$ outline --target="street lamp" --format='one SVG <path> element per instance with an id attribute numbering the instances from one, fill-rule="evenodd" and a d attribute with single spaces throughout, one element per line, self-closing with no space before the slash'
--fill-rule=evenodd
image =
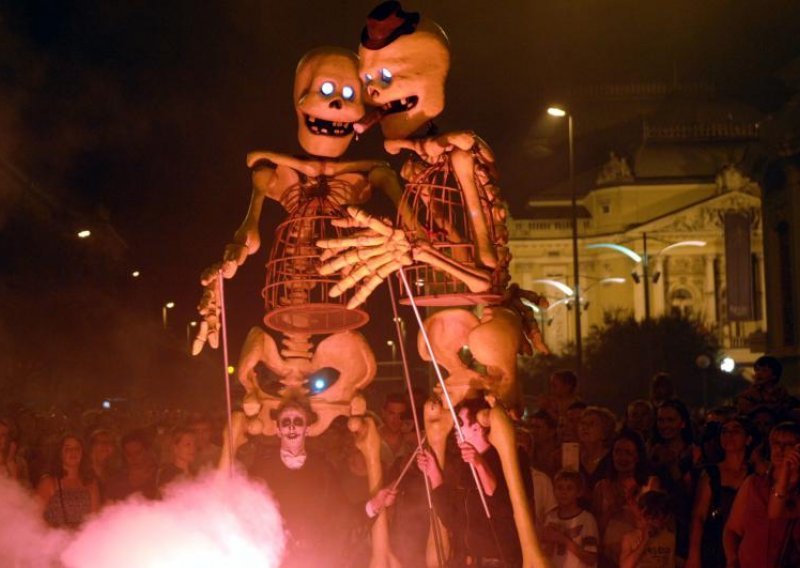
<path id="1" fill-rule="evenodd" d="M 569 165 L 569 180 L 571 192 L 572 242 L 574 282 L 576 306 L 580 306 L 579 273 L 578 228 L 577 202 L 574 165 L 574 134 L 573 115 L 561 107 L 552 106 L 547 109 L 547 113 L 551 116 L 559 118 L 567 117 L 568 133 Z M 576 368 L 577 374 L 581 375 L 583 362 L 582 351 L 581 310 L 576 308 L 575 314 L 576 348 L 577 361 Z"/>
<path id="2" fill-rule="evenodd" d="M 540 283 L 552 286 L 563 292 L 566 296 L 549 305 L 546 311 L 549 311 L 559 305 L 566 304 L 568 309 L 572 309 L 572 305 L 581 305 L 584 311 L 588 309 L 589 302 L 585 301 L 586 295 L 595 285 L 602 285 L 619 284 L 623 283 L 627 280 L 622 277 L 606 277 L 602 278 L 593 278 L 595 281 L 582 291 L 582 296 L 578 300 L 577 292 L 567 285 L 560 281 L 549 279 L 538 279 L 533 281 L 533 283 Z M 523 300 L 524 303 L 533 309 L 536 314 L 540 312 L 537 306 Z M 592 278 L 585 276 L 583 278 Z M 576 303 L 581 301 L 581 304 Z"/>
<path id="3" fill-rule="evenodd" d="M 85 230 L 80 230 L 77 234 L 78 238 L 84 239 L 89 237 L 90 235 L 91 237 L 91 231 L 87 229 L 83 229 Z"/>
<path id="4" fill-rule="evenodd" d="M 391 358 L 392 362 L 396 361 L 396 355 L 397 347 L 394 341 L 390 340 L 387 340 L 386 344 L 391 348 Z"/>
<path id="5" fill-rule="evenodd" d="M 187 344 L 191 350 L 193 340 L 194 330 L 197 327 L 198 323 L 197 321 L 190 321 L 186 327 L 186 334 Z"/>
<path id="6" fill-rule="evenodd" d="M 166 331 L 167 327 L 167 311 L 175 307 L 175 303 L 171 301 L 167 301 L 162 307 L 162 319 L 163 327 Z"/>
<path id="7" fill-rule="evenodd" d="M 649 285 L 651 278 L 649 271 L 650 259 L 647 249 L 647 245 L 648 237 L 646 232 L 642 233 L 643 251 L 641 255 L 629 248 L 621 244 L 615 243 L 598 243 L 587 245 L 586 249 L 600 249 L 605 248 L 617 251 L 629 257 L 642 267 L 642 273 L 641 277 L 635 269 L 631 274 L 635 283 L 643 283 L 644 289 L 645 321 L 649 321 L 650 317 L 650 289 Z M 671 243 L 659 250 L 654 256 L 657 258 L 662 254 L 669 250 L 680 247 L 704 247 L 707 242 L 699 240 L 686 240 L 675 243 Z M 652 284 L 657 283 L 661 275 L 657 270 L 652 276 Z"/>

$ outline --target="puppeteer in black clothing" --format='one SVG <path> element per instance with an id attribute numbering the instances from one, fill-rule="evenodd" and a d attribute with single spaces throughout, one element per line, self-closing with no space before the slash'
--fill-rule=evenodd
<path id="1" fill-rule="evenodd" d="M 365 504 L 353 505 L 348 502 L 335 470 L 321 453 L 306 450 L 305 443 L 309 425 L 317 419 L 306 398 L 286 397 L 274 412 L 280 446 L 274 447 L 263 444 L 254 444 L 248 467 L 250 476 L 265 482 L 277 502 L 287 536 L 283 568 L 339 568 L 348 560 L 348 539 L 353 530 L 375 518 L 384 508 L 393 505 L 396 491 L 385 488 L 380 490 Z"/>
<path id="2" fill-rule="evenodd" d="M 489 406 L 482 399 L 467 401 L 457 408 L 458 415 L 465 441 L 459 445 L 462 456 L 449 456 L 443 472 L 439 472 L 432 453 L 426 452 L 418 461 L 420 467 L 431 479 L 432 495 L 437 514 L 452 535 L 453 557 L 456 566 L 466 565 L 479 566 L 516 567 L 521 565 L 522 553 L 514 519 L 512 505 L 498 452 L 488 441 L 488 430 L 476 421 L 477 411 Z M 533 509 L 531 494 L 532 483 L 529 461 L 523 452 L 519 452 L 519 461 L 523 482 L 528 491 L 529 505 Z M 470 463 L 474 464 L 492 519 L 487 518 L 476 483 L 470 468 Z"/>
<path id="3" fill-rule="evenodd" d="M 286 567 L 305 567 L 309 566 L 328 567 L 339 566 L 344 554 L 344 549 L 349 532 L 357 520 L 353 507 L 347 503 L 335 472 L 323 455 L 308 450 L 299 468 L 291 469 L 282 461 L 279 448 L 265 448 L 256 456 L 250 471 L 251 476 L 266 483 L 277 502 L 287 535 Z"/>

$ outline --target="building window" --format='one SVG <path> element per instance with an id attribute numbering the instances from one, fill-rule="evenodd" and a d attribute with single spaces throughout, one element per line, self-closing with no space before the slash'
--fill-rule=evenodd
<path id="1" fill-rule="evenodd" d="M 685 288 L 677 288 L 670 293 L 670 307 L 672 315 L 679 317 L 690 317 L 694 314 L 693 301 L 693 297 L 690 291 Z"/>
<path id="2" fill-rule="evenodd" d="M 610 214 L 611 210 L 611 207 L 610 202 L 604 202 L 600 204 L 601 212 L 604 214 Z"/>

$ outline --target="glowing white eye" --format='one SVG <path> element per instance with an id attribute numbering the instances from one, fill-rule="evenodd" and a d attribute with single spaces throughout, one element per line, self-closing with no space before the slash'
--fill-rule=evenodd
<path id="1" fill-rule="evenodd" d="M 367 73 L 365 75 L 365 82 L 370 82 L 373 80 L 373 76 L 371 74 Z"/>
<path id="2" fill-rule="evenodd" d="M 380 71 L 381 79 L 383 82 L 387 83 L 391 82 L 393 74 L 386 68 L 382 68 Z"/>
<path id="3" fill-rule="evenodd" d="M 332 94 L 335 90 L 335 87 L 333 83 L 329 81 L 324 81 L 320 87 L 320 91 L 323 95 L 328 96 Z"/>
<path id="4" fill-rule="evenodd" d="M 342 95 L 345 100 L 352 101 L 355 97 L 355 92 L 353 88 L 349 86 L 344 86 L 342 89 Z"/>

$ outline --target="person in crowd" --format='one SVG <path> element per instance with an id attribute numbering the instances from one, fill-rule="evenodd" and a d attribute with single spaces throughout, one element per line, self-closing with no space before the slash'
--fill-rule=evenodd
<path id="1" fill-rule="evenodd" d="M 90 467 L 99 487 L 101 498 L 101 502 L 105 502 L 106 498 L 108 482 L 116 472 L 114 470 L 115 463 L 114 459 L 116 452 L 116 446 L 114 436 L 110 430 L 100 429 L 90 433 L 88 446 Z"/>
<path id="2" fill-rule="evenodd" d="M 724 458 L 724 453 L 721 443 L 720 431 L 724 423 L 737 416 L 737 412 L 733 407 L 727 406 L 721 406 L 712 409 L 706 413 L 704 417 L 705 421 L 700 436 L 700 446 L 702 455 L 701 460 L 703 464 L 715 464 L 721 462 Z"/>
<path id="3" fill-rule="evenodd" d="M 749 424 L 745 418 L 735 417 L 724 423 L 719 431 L 720 444 L 724 457 L 720 463 L 706 465 L 696 487 L 692 514 L 689 555 L 687 561 L 687 568 L 714 568 L 727 566 L 722 543 L 723 529 L 740 486 L 751 472 L 749 465 L 748 455 L 752 440 Z"/>
<path id="4" fill-rule="evenodd" d="M 651 397 L 650 401 L 652 406 L 657 409 L 663 402 L 676 398 L 676 394 L 673 382 L 669 373 L 663 372 L 659 372 L 654 375 L 651 381 Z"/>
<path id="5" fill-rule="evenodd" d="M 534 468 L 545 473 L 549 476 L 555 475 L 560 463 L 560 448 L 557 435 L 557 421 L 551 414 L 543 410 L 539 410 L 531 415 L 529 421 L 529 429 L 533 439 L 531 455 L 531 463 Z"/>
<path id="6" fill-rule="evenodd" d="M 623 536 L 621 548 L 620 568 L 636 568 L 640 567 L 655 568 L 671 568 L 676 566 L 676 534 L 670 530 L 671 516 L 670 499 L 665 493 L 658 491 L 646 491 L 640 495 L 636 502 L 637 514 L 637 527 Z"/>
<path id="7" fill-rule="evenodd" d="M 577 427 L 584 412 L 588 406 L 584 401 L 575 401 L 567 407 L 565 420 L 558 425 L 558 437 L 560 443 L 569 442 L 578 442 Z"/>
<path id="8" fill-rule="evenodd" d="M 689 412 L 685 404 L 675 398 L 661 403 L 657 410 L 656 429 L 654 433 L 650 453 L 650 460 L 654 475 L 658 475 L 661 486 L 671 498 L 675 516 L 677 544 L 676 553 L 679 558 L 685 559 L 688 554 L 689 542 L 689 528 L 693 498 L 695 467 L 699 465 L 702 456 L 700 448 L 694 444 L 694 437 Z"/>
<path id="9" fill-rule="evenodd" d="M 636 527 L 635 506 L 636 500 L 641 493 L 657 484 L 650 478 L 645 445 L 636 431 L 623 429 L 614 440 L 611 451 L 612 468 L 608 477 L 598 482 L 593 493 L 592 511 L 598 524 L 603 540 L 601 550 L 600 566 L 609 566 L 618 565 L 622 538 L 624 534 Z"/>
<path id="10" fill-rule="evenodd" d="M 655 414 L 653 406 L 649 401 L 642 399 L 638 399 L 629 403 L 626 408 L 626 412 L 623 426 L 624 428 L 638 433 L 641 437 L 646 445 L 650 440 L 655 422 Z"/>
<path id="11" fill-rule="evenodd" d="M 215 431 L 214 425 L 210 416 L 203 414 L 198 414 L 191 418 L 187 425 L 194 435 L 196 447 L 196 455 L 192 466 L 195 471 L 199 471 L 209 468 L 215 468 L 219 462 L 221 452 L 221 448 L 213 440 L 213 435 Z"/>
<path id="12" fill-rule="evenodd" d="M 278 503 L 288 534 L 285 568 L 304 568 L 308 566 L 327 567 L 341 566 L 345 561 L 345 539 L 360 519 L 373 518 L 394 502 L 395 492 L 384 488 L 366 503 L 360 513 L 348 506 L 346 498 L 334 469 L 321 453 L 307 448 L 306 443 L 309 426 L 318 419 L 307 399 L 297 396 L 290 396 L 282 400 L 272 415 L 277 424 L 277 433 L 280 443 L 279 447 L 260 446 L 249 470 L 250 476 L 266 483 Z M 240 443 L 244 437 L 238 435 L 233 438 Z"/>
<path id="13" fill-rule="evenodd" d="M 754 373 L 754 383 L 736 398 L 737 407 L 740 414 L 745 414 L 760 406 L 765 406 L 774 410 L 779 413 L 785 412 L 795 405 L 796 401 L 791 398 L 786 390 L 780 383 L 783 368 L 779 360 L 774 357 L 765 355 L 756 360 L 753 367 Z"/>
<path id="14" fill-rule="evenodd" d="M 170 460 L 159 468 L 156 475 L 156 484 L 160 492 L 166 485 L 174 481 L 189 480 L 196 476 L 195 462 L 197 454 L 196 437 L 193 430 L 187 427 L 178 427 L 173 430 L 170 437 Z"/>
<path id="15" fill-rule="evenodd" d="M 27 464 L 23 457 L 17 453 L 18 447 L 16 437 L 16 432 L 13 421 L 9 418 L 0 418 L 0 477 L 14 480 L 26 487 L 30 486 Z"/>
<path id="16" fill-rule="evenodd" d="M 157 465 L 153 454 L 149 436 L 142 430 L 135 430 L 123 436 L 121 443 L 123 462 L 123 468 L 107 484 L 107 498 L 112 501 L 123 500 L 134 494 L 140 494 L 149 499 L 155 499 L 158 494 L 156 481 Z"/>
<path id="17" fill-rule="evenodd" d="M 577 391 L 578 387 L 578 377 L 572 370 L 559 370 L 550 375 L 548 386 L 548 393 L 539 398 L 538 407 L 543 410 L 549 413 L 556 419 L 559 430 L 564 427 L 567 421 L 567 410 L 571 404 L 580 401 Z"/>
<path id="18" fill-rule="evenodd" d="M 740 486 L 733 503 L 723 534 L 723 542 L 727 566 L 741 568 L 772 567 L 783 566 L 782 559 L 790 532 L 797 525 L 787 516 L 775 514 L 777 504 L 769 501 L 795 499 L 788 491 L 797 491 L 797 482 L 800 477 L 787 460 L 800 443 L 800 425 L 793 422 L 783 422 L 772 428 L 769 439 L 771 469 L 764 475 L 750 475 Z M 773 519 L 768 514 L 768 505 L 772 505 Z"/>
<path id="19" fill-rule="evenodd" d="M 77 436 L 67 435 L 62 438 L 49 475 L 45 474 L 37 485 L 36 492 L 44 510 L 44 520 L 53 527 L 76 529 L 90 514 L 98 511 L 100 507 L 100 494 L 97 482 L 93 477 L 83 443 Z"/>
<path id="20" fill-rule="evenodd" d="M 761 474 L 766 474 L 770 466 L 769 445 L 769 436 L 772 429 L 779 421 L 778 416 L 774 410 L 764 406 L 758 406 L 747 415 L 754 429 L 754 447 L 750 457 L 751 466 L 754 473 Z"/>
<path id="21" fill-rule="evenodd" d="M 584 496 L 590 504 L 595 485 L 602 479 L 609 477 L 613 468 L 610 447 L 615 434 L 616 424 L 616 418 L 612 412 L 605 407 L 590 406 L 585 409 L 578 423 L 577 432 L 579 447 L 580 470 L 584 479 Z"/>
<path id="22" fill-rule="evenodd" d="M 793 567 L 800 566 L 800 526 L 797 521 L 800 516 L 800 476 L 800 445 L 797 444 L 785 451 L 781 466 L 775 470 L 775 484 L 773 490 L 769 495 L 767 514 L 770 520 L 780 519 L 789 520 L 789 525 L 779 561 L 779 567 Z"/>
<path id="23" fill-rule="evenodd" d="M 577 471 L 561 470 L 554 476 L 554 490 L 557 507 L 546 514 L 540 536 L 545 550 L 554 568 L 568 567 L 574 568 L 596 567 L 598 557 L 599 535 L 594 516 L 580 506 L 579 499 L 584 490 L 582 475 Z"/>
<path id="24" fill-rule="evenodd" d="M 406 418 L 410 415 L 407 395 L 400 393 L 389 393 L 385 399 L 381 411 L 381 419 L 382 423 L 379 429 L 379 433 L 381 437 L 381 461 L 385 471 L 391 469 L 396 460 L 406 457 L 417 448 L 413 433 L 407 431 L 404 427 Z"/>
<path id="25" fill-rule="evenodd" d="M 429 479 L 435 508 L 445 526 L 452 535 L 456 565 L 499 566 L 518 566 L 521 561 L 521 549 L 514 521 L 512 506 L 498 451 L 489 442 L 489 429 L 481 424 L 478 416 L 481 411 L 490 407 L 482 397 L 464 401 L 455 408 L 464 438 L 459 445 L 460 460 L 450 455 L 442 472 L 435 456 L 427 449 L 418 453 L 417 466 Z M 530 465 L 523 451 L 519 451 L 520 470 L 525 488 L 531 488 Z M 474 468 L 492 518 L 487 518 L 470 466 Z"/>

